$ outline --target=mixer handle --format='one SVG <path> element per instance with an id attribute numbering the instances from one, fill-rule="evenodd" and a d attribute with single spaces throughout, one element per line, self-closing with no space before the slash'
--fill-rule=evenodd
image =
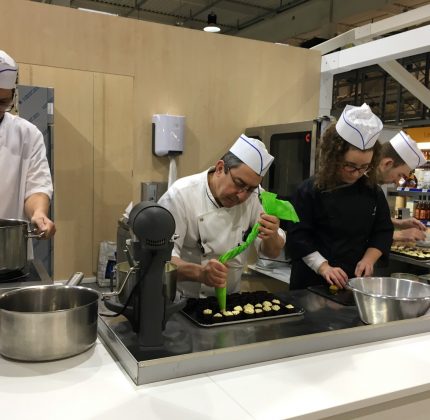
<path id="1" fill-rule="evenodd" d="M 138 270 L 139 268 L 139 264 L 136 264 L 128 270 L 127 274 L 119 290 L 110 292 L 103 292 L 102 295 L 103 299 L 108 299 L 113 296 L 117 296 L 121 293 L 132 274 Z"/>
<path id="2" fill-rule="evenodd" d="M 132 258 L 131 244 L 131 240 L 127 238 L 125 247 L 124 252 L 125 254 L 130 267 L 135 267 L 137 264 L 133 257 Z"/>

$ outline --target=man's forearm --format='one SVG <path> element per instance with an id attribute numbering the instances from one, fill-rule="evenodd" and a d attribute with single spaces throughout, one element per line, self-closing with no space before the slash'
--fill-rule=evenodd
<path id="1" fill-rule="evenodd" d="M 202 266 L 198 264 L 187 262 L 176 256 L 172 256 L 171 262 L 177 266 L 177 271 L 178 281 L 193 281 L 198 282 L 201 280 L 202 272 Z"/>
<path id="2" fill-rule="evenodd" d="M 382 253 L 379 249 L 371 247 L 367 249 L 362 259 L 362 260 L 366 260 L 372 262 L 370 263 L 375 264 L 382 255 Z"/>
<path id="3" fill-rule="evenodd" d="M 280 255 L 281 251 L 285 244 L 285 241 L 283 237 L 282 237 L 278 234 L 276 237 L 268 239 L 264 241 L 262 241 L 261 246 L 261 250 L 263 254 L 269 258 L 276 258 Z"/>
<path id="4" fill-rule="evenodd" d="M 28 197 L 25 202 L 24 206 L 24 210 L 26 215 L 30 220 L 34 216 L 39 214 L 40 215 L 47 216 L 49 211 L 50 203 L 50 199 L 46 194 L 42 193 L 35 193 Z"/>

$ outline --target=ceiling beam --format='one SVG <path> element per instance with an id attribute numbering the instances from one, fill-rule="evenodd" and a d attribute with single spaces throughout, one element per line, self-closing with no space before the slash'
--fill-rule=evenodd
<path id="1" fill-rule="evenodd" d="M 407 57 L 430 51 L 430 25 L 425 26 L 376 40 L 360 45 L 322 56 L 321 67 L 320 102 L 320 106 L 319 115 L 330 115 L 332 99 L 333 75 L 368 66 L 378 64 L 421 101 L 427 106 L 430 106 L 430 92 L 417 80 L 412 80 L 413 76 L 405 73 L 408 72 L 399 65 L 395 60 L 400 58 Z"/>
<path id="2" fill-rule="evenodd" d="M 426 5 L 409 11 L 377 22 L 364 25 L 346 32 L 336 37 L 311 48 L 311 49 L 320 51 L 322 55 L 351 43 L 356 44 L 384 35 L 388 33 L 401 30 L 410 27 L 419 25 L 426 22 L 430 21 L 430 5 Z"/>
<path id="3" fill-rule="evenodd" d="M 396 60 L 388 62 L 382 63 L 379 64 L 381 68 L 385 70 L 389 74 L 406 89 L 413 95 L 423 103 L 426 107 L 430 108 L 430 91 L 416 78 L 399 63 Z"/>
<path id="4" fill-rule="evenodd" d="M 338 74 L 359 68 L 381 63 L 430 51 L 430 25 L 376 40 L 360 45 L 322 56 L 321 69 L 322 73 Z"/>

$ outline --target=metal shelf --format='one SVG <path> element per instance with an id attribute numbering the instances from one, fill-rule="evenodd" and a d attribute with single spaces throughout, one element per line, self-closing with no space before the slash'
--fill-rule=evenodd
<path id="1" fill-rule="evenodd" d="M 399 187 L 397 188 L 389 188 L 387 191 L 389 196 L 413 196 L 426 195 L 424 196 L 430 195 L 430 189 L 425 189 L 407 188 L 409 187 L 403 188 Z"/>

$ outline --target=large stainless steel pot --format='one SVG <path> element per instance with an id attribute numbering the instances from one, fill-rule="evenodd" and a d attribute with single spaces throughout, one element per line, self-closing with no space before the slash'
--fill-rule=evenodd
<path id="1" fill-rule="evenodd" d="M 0 219 L 0 275 L 10 273 L 10 272 L 22 270 L 25 266 L 27 262 L 27 244 L 28 238 L 40 238 L 40 235 L 32 233 L 27 222 L 22 220 L 6 219 Z"/>
<path id="2" fill-rule="evenodd" d="M 0 353 L 8 358 L 26 361 L 45 361 L 66 358 L 80 353 L 88 349 L 95 343 L 97 335 L 98 295 L 96 291 L 85 287 L 69 285 L 79 283 L 84 274 L 72 276 L 72 282 L 65 285 L 55 285 L 33 286 L 14 290 L 4 293 L 0 298 Z"/>

